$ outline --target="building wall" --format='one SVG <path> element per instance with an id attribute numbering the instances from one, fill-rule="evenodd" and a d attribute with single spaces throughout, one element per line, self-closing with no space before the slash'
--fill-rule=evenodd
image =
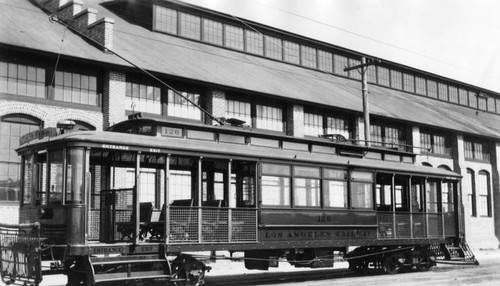
<path id="1" fill-rule="evenodd" d="M 0 99 L 0 117 L 5 115 L 14 114 L 20 114 L 32 116 L 42 121 L 43 123 L 43 128 L 52 127 L 56 127 L 57 122 L 68 119 L 81 121 L 89 124 L 93 126 L 98 130 L 102 130 L 102 113 L 93 111 L 56 106 L 37 104 L 26 102 L 15 102 Z"/>
<path id="2" fill-rule="evenodd" d="M 66 120 L 75 120 L 83 122 L 93 126 L 98 130 L 102 130 L 103 123 L 103 117 L 101 112 L 56 106 L 26 102 L 20 102 L 0 99 L 0 118 L 7 115 L 12 115 L 16 114 L 32 116 L 40 120 L 43 128 L 51 127 L 55 127 L 59 121 Z M 19 202 L 10 202 L 0 201 L 0 223 L 5 223 L 14 224 L 19 223 L 19 217 L 18 213 L 19 209 Z"/>

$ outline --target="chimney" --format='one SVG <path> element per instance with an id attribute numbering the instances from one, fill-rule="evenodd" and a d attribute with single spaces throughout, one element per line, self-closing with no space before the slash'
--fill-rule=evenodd
<path id="1" fill-rule="evenodd" d="M 80 0 L 74 0 L 70 1 L 64 1 L 65 3 L 59 6 L 57 10 L 57 15 L 59 19 L 65 22 L 70 22 L 73 20 L 73 16 L 81 12 L 83 4 L 84 3 Z M 63 2 L 62 0 L 60 0 L 60 3 Z"/>
<path id="2" fill-rule="evenodd" d="M 90 8 L 83 9 L 84 4 L 82 0 L 36 0 L 40 6 L 56 15 L 59 19 L 85 35 L 91 38 L 104 47 L 104 51 L 112 50 L 113 46 L 113 41 L 114 19 L 106 17 L 99 19 L 97 18 L 98 12 L 96 9 Z"/>

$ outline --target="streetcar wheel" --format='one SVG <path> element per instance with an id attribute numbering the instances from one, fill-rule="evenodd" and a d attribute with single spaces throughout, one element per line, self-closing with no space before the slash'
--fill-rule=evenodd
<path id="1" fill-rule="evenodd" d="M 429 252 L 429 251 L 422 250 L 418 255 L 418 262 L 416 265 L 416 269 L 419 271 L 428 271 L 433 265 L 433 260 L 431 259 L 431 255 Z"/>
<path id="2" fill-rule="evenodd" d="M 396 274 L 401 268 L 401 266 L 398 260 L 399 259 L 399 255 L 395 254 L 390 254 L 385 257 L 382 265 L 383 269 L 384 272 L 388 274 Z"/>
<path id="3" fill-rule="evenodd" d="M 187 275 L 186 271 L 182 268 L 178 268 L 172 273 L 171 278 L 171 282 L 169 283 L 173 286 L 186 286 L 187 284 Z"/>
<path id="4" fill-rule="evenodd" d="M 177 286 L 199 286 L 204 284 L 205 271 L 210 269 L 210 267 L 207 267 L 201 262 L 189 255 L 184 254 L 180 254 L 171 264 L 171 274 L 170 285 Z"/>

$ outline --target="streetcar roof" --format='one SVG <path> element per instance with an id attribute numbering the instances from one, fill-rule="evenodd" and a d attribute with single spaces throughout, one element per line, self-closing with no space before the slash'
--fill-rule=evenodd
<path id="1" fill-rule="evenodd" d="M 56 136 L 33 140 L 16 150 L 21 154 L 35 150 L 41 150 L 66 146 L 80 146 L 112 150 L 131 151 L 140 151 L 144 153 L 173 154 L 193 155 L 214 158 L 238 158 L 257 161 L 266 160 L 286 161 L 288 163 L 316 164 L 360 168 L 413 175 L 442 177 L 452 179 L 461 178 L 459 174 L 445 169 L 422 166 L 414 164 L 336 155 L 334 151 L 330 154 L 276 148 L 220 142 L 176 137 L 150 136 L 104 131 L 78 131 Z"/>

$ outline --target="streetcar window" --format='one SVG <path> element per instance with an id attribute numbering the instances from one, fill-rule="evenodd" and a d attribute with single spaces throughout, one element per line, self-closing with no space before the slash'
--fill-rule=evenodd
<path id="1" fill-rule="evenodd" d="M 262 173 L 263 175 L 261 181 L 261 195 L 262 205 L 267 206 L 290 206 L 290 166 L 286 165 L 270 164 L 262 164 Z"/>
<path id="2" fill-rule="evenodd" d="M 427 181 L 426 192 L 426 200 L 427 212 L 430 213 L 435 213 L 439 212 L 438 191 L 438 182 L 433 180 L 429 180 Z"/>
<path id="3" fill-rule="evenodd" d="M 23 183 L 23 205 L 31 205 L 33 192 L 36 188 L 35 188 L 34 184 L 36 181 L 34 179 L 34 154 L 31 154 L 23 156 L 22 160 L 23 164 L 23 173 L 22 177 Z"/>
<path id="4" fill-rule="evenodd" d="M 237 161 L 233 161 L 231 169 L 232 169 L 232 173 L 230 194 L 230 198 L 236 197 L 236 206 L 241 207 L 250 207 L 255 206 L 255 172 L 256 164 L 253 162 Z M 230 207 L 234 207 L 231 199 L 229 202 Z"/>
<path id="5" fill-rule="evenodd" d="M 170 170 L 169 179 L 168 200 L 167 200 L 170 204 L 174 201 L 179 200 L 190 200 L 198 197 L 194 194 L 194 189 L 197 182 L 196 176 L 197 172 L 197 167 L 195 163 L 195 159 L 191 157 L 172 156 L 170 159 Z"/>
<path id="6" fill-rule="evenodd" d="M 323 171 L 323 176 L 324 180 L 323 185 L 323 201 L 324 207 L 348 208 L 348 197 L 347 170 L 342 170 L 328 169 L 324 168 Z"/>
<path id="7" fill-rule="evenodd" d="M 202 160 L 202 197 L 204 202 L 215 201 L 224 201 L 225 197 L 225 189 L 227 180 L 228 165 L 228 161 L 222 161 Z M 208 203 L 202 203 L 203 205 Z"/>
<path id="8" fill-rule="evenodd" d="M 140 171 L 139 202 L 152 202 L 154 206 L 158 207 L 160 203 L 156 201 L 157 196 L 156 193 L 157 187 L 156 189 L 157 175 L 155 169 L 145 168 L 141 168 Z M 135 184 L 135 169 L 128 169 L 126 177 L 127 183 L 126 187 L 133 188 Z"/>
<path id="9" fill-rule="evenodd" d="M 83 148 L 76 148 L 68 150 L 67 155 L 67 169 L 66 192 L 66 203 L 71 204 L 79 204 L 83 203 L 84 193 L 84 159 L 85 152 Z"/>
<path id="10" fill-rule="evenodd" d="M 392 211 L 392 174 L 386 174 L 378 173 L 376 177 L 376 202 L 378 211 Z"/>
<path id="11" fill-rule="evenodd" d="M 46 180 L 45 181 L 46 176 L 47 164 L 47 152 L 42 152 L 44 153 L 39 153 L 35 155 L 36 159 L 35 160 L 36 163 L 35 174 L 33 174 L 34 182 L 33 184 L 37 191 L 36 192 L 35 205 L 46 205 L 47 201 Z"/>
<path id="12" fill-rule="evenodd" d="M 320 207 L 320 168 L 294 166 L 294 205 L 301 207 Z"/>
<path id="13" fill-rule="evenodd" d="M 411 182 L 411 208 L 412 212 L 423 212 L 423 208 L 422 201 L 423 194 L 422 193 L 424 189 L 424 180 L 425 179 L 421 178 L 412 177 Z"/>
<path id="14" fill-rule="evenodd" d="M 454 212 L 454 198 L 453 183 L 451 182 L 443 182 L 441 186 L 442 192 L 442 206 L 443 212 Z"/>
<path id="15" fill-rule="evenodd" d="M 291 172 L 290 171 L 290 166 L 286 165 L 272 164 L 264 163 L 266 164 L 262 164 L 262 174 L 282 175 L 283 176 L 290 176 Z"/>
<path id="16" fill-rule="evenodd" d="M 355 171 L 351 171 L 351 208 L 358 208 L 373 209 L 373 173 L 369 172 Z"/>
<path id="17" fill-rule="evenodd" d="M 410 203 L 409 202 L 409 177 L 400 175 L 396 175 L 395 178 L 394 182 L 395 198 L 395 203 L 396 211 L 404 212 L 408 212 Z"/>
<path id="18" fill-rule="evenodd" d="M 262 205 L 267 206 L 290 206 L 290 177 L 266 176 L 262 176 Z"/>
<path id="19" fill-rule="evenodd" d="M 49 205 L 58 205 L 62 204 L 62 198 L 63 176 L 63 150 L 55 150 L 53 151 L 49 151 L 49 187 Z"/>
<path id="20" fill-rule="evenodd" d="M 186 200 L 191 199 L 192 182 L 192 178 L 191 171 L 183 170 L 171 170 L 169 180 L 169 197 L 168 201 L 171 203 L 177 200 Z"/>

